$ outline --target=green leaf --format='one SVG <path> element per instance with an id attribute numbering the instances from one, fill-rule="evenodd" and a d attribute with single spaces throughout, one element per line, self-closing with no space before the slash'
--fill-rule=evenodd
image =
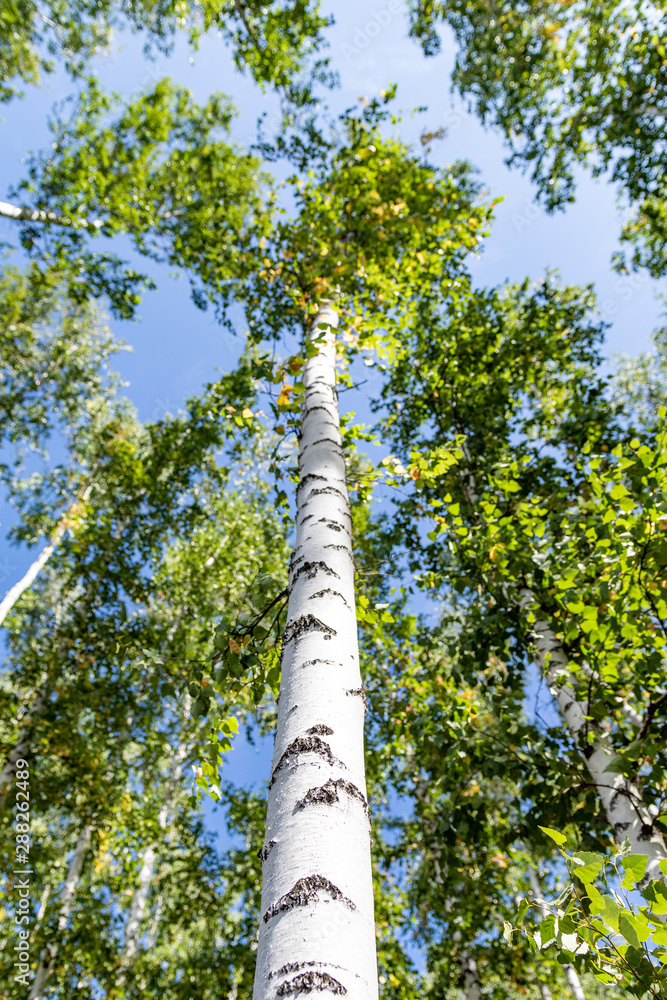
<path id="1" fill-rule="evenodd" d="M 562 833 L 553 829 L 540 826 L 539 829 L 553 840 L 558 846 L 562 846 L 566 843 L 567 839 Z"/>
<path id="2" fill-rule="evenodd" d="M 604 863 L 604 859 L 598 855 L 587 852 L 580 852 L 572 856 L 573 863 L 572 868 L 572 872 L 582 883 L 586 884 L 592 882 L 599 874 Z"/>
<path id="3" fill-rule="evenodd" d="M 630 854 L 623 858 L 624 876 L 622 883 L 622 887 L 628 889 L 632 889 L 645 875 L 648 859 L 648 855 Z"/>
<path id="4" fill-rule="evenodd" d="M 622 911 L 619 916 L 619 928 L 620 932 L 629 944 L 636 948 L 641 948 L 641 944 L 649 938 L 651 934 L 651 930 L 642 914 L 633 915 L 628 911 Z"/>

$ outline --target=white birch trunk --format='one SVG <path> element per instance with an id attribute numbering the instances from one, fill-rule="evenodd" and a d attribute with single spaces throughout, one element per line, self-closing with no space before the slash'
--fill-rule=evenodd
<path id="1" fill-rule="evenodd" d="M 467 1000 L 480 1000 L 481 994 L 481 983 L 476 962 L 474 958 L 467 952 L 462 952 L 458 959 L 458 963 L 462 974 L 463 987 Z"/>
<path id="2" fill-rule="evenodd" d="M 33 562 L 25 574 L 7 593 L 0 603 L 0 626 L 4 623 L 6 617 L 23 594 L 32 584 L 55 550 L 66 530 L 66 523 L 61 523 L 54 533 L 51 540 Z"/>
<path id="3" fill-rule="evenodd" d="M 304 371 L 305 395 L 299 457 L 300 481 L 297 491 L 296 545 L 291 562 L 288 618 L 283 642 L 282 673 L 272 772 L 269 787 L 265 845 L 262 849 L 263 885 L 254 1000 L 299 997 L 311 992 L 347 996 L 352 1000 L 376 1000 L 378 992 L 368 809 L 366 799 L 363 741 L 364 707 L 357 640 L 351 524 L 335 384 L 335 337 L 330 330 Z M 324 305 L 314 322 L 337 327 L 337 313 Z"/>
<path id="4" fill-rule="evenodd" d="M 17 206 L 0 201 L 0 216 L 12 219 L 17 221 L 50 223 L 56 225 L 71 228 L 100 228 L 104 223 L 100 220 L 74 220 L 38 209 L 33 209 L 23 206 Z"/>
<path id="5" fill-rule="evenodd" d="M 57 931 L 57 937 L 45 947 L 29 995 L 29 1000 L 42 1000 L 43 994 L 46 987 L 58 953 L 59 941 L 67 926 L 75 893 L 80 877 L 86 852 L 88 848 L 93 828 L 87 821 L 81 829 L 70 864 L 61 898 Z"/>
<path id="6" fill-rule="evenodd" d="M 537 873 L 530 863 L 528 865 L 528 873 L 530 885 L 540 913 L 540 921 L 548 915 L 549 911 L 542 898 L 542 892 Z M 567 981 L 575 1000 L 586 1000 L 582 985 L 576 970 L 572 964 L 568 963 L 562 967 Z M 539 986 L 544 996 L 543 987 L 550 995 L 548 986 L 540 981 Z"/>
<path id="7" fill-rule="evenodd" d="M 552 1000 L 552 995 L 550 990 L 547 984 L 543 980 L 539 980 L 538 985 L 540 993 L 542 1000 Z"/>
<path id="8" fill-rule="evenodd" d="M 126 978 L 126 972 L 136 956 L 141 926 L 143 922 L 148 896 L 154 873 L 156 859 L 160 842 L 155 840 L 145 848 L 136 889 L 133 896 L 126 926 L 122 961 L 122 968 L 119 978 L 119 984 L 124 985 Z M 183 722 L 181 728 L 181 739 L 173 757 L 166 786 L 164 800 L 157 816 L 158 827 L 161 832 L 166 830 L 174 795 L 182 774 L 182 765 L 189 749 L 183 737 L 183 730 L 190 714 L 191 698 L 186 693 Z"/>
<path id="9" fill-rule="evenodd" d="M 77 506 L 78 502 L 73 505 L 61 519 L 53 533 L 50 541 L 34 561 L 25 574 L 7 593 L 0 603 L 0 625 L 2 625 L 7 615 L 26 590 L 30 587 L 50 558 L 62 539 L 70 524 L 73 508 Z M 84 491 L 80 502 L 85 502 L 88 498 L 92 489 L 90 484 Z"/>
<path id="10" fill-rule="evenodd" d="M 49 685 L 47 676 L 42 678 L 40 687 L 30 707 L 21 720 L 21 727 L 16 742 L 7 756 L 0 773 L 0 809 L 4 808 L 17 768 L 17 762 L 30 754 L 32 730 L 34 720 L 41 712 L 46 701 Z"/>
<path id="11" fill-rule="evenodd" d="M 537 621 L 533 629 L 533 638 L 541 669 L 570 734 L 577 740 L 586 729 L 597 734 L 594 743 L 582 748 L 589 772 L 601 800 L 616 843 L 620 846 L 627 836 L 633 852 L 648 855 L 646 875 L 642 885 L 653 879 L 663 877 L 658 867 L 661 860 L 667 858 L 667 849 L 663 835 L 653 824 L 653 818 L 644 803 L 639 788 L 622 775 L 606 771 L 618 758 L 610 744 L 608 735 L 586 720 L 586 706 L 577 700 L 572 687 L 562 681 L 571 678 L 567 655 L 546 621 Z M 464 484 L 464 492 L 469 502 L 477 508 L 479 499 L 469 454 L 464 442 L 463 451 L 468 463 L 466 473 L 468 482 Z M 527 587 L 519 593 L 518 609 L 522 612 L 534 602 L 534 595 Z M 632 724 L 642 723 L 637 713 L 625 702 L 622 707 Z M 504 588 L 506 599 L 511 600 L 508 589 Z"/>
<path id="12" fill-rule="evenodd" d="M 633 853 L 648 855 L 646 875 L 643 884 L 655 878 L 663 878 L 658 866 L 667 856 L 667 849 L 663 835 L 653 824 L 653 818 L 644 803 L 639 788 L 623 775 L 609 770 L 619 759 L 609 741 L 609 735 L 587 718 L 587 706 L 578 700 L 568 681 L 571 675 L 567 656 L 560 643 L 546 622 L 537 620 L 533 628 L 533 639 L 542 671 L 570 733 L 576 741 L 587 733 L 595 734 L 593 742 L 585 744 L 582 748 L 588 769 L 602 803 L 616 843 L 620 846 L 627 836 Z M 524 608 L 534 597 L 528 590 L 521 593 L 521 601 Z"/>

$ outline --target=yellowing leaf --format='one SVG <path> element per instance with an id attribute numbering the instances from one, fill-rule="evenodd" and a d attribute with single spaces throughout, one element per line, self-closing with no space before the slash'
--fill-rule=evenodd
<path id="1" fill-rule="evenodd" d="M 548 836 L 559 846 L 561 846 L 566 843 L 566 837 L 561 833 L 553 829 L 540 826 L 539 828 Z"/>

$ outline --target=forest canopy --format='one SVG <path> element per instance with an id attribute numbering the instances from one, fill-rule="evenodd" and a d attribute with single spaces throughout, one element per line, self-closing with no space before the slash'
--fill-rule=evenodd
<path id="1" fill-rule="evenodd" d="M 3 664 L 0 674 L 0 848 L 2 856 L 1 1000 L 168 1000 L 343 996 L 363 1000 L 667 999 L 667 338 L 664 329 L 633 331 L 626 355 L 609 358 L 612 326 L 586 273 L 578 284 L 553 268 L 492 281 L 480 267 L 502 237 L 503 193 L 471 162 L 460 134 L 427 128 L 416 141 L 414 120 L 443 111 L 437 93 L 420 81 L 419 109 L 408 110 L 387 64 L 378 88 L 343 108 L 338 88 L 347 71 L 334 11 L 314 0 L 235 3 L 14 2 L 0 3 L 0 99 L 9 114 L 31 115 L 48 87 L 61 89 L 30 150 L 10 164 L 0 207 L 0 471 L 7 552 L 0 606 Z M 411 65 L 427 69 L 450 51 L 451 86 L 525 182 L 548 213 L 565 212 L 592 177 L 605 180 L 624 202 L 608 267 L 658 283 L 665 273 L 665 5 L 661 3 L 393 2 L 351 24 L 359 51 L 399 27 Z M 189 86 L 160 69 L 212 53 L 245 98 Z M 140 88 L 107 71 L 124 47 L 147 72 Z M 160 401 L 186 385 L 181 404 L 146 404 L 145 386 L 182 364 L 176 383 L 160 382 Z M 151 376 L 127 359 L 134 347 L 150 352 Z M 204 325 L 215 356 L 200 355 Z"/>

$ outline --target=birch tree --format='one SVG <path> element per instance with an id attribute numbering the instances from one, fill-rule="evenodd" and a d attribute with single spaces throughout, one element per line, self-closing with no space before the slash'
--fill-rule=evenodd
<path id="1" fill-rule="evenodd" d="M 485 224 L 489 208 L 472 204 L 477 191 L 463 165 L 442 173 L 426 166 L 399 143 L 382 138 L 383 102 L 370 102 L 358 116 L 346 116 L 306 185 L 293 178 L 298 214 L 262 240 L 263 270 L 251 273 L 244 296 L 252 339 L 258 340 L 305 327 L 306 347 L 269 375 L 281 388 L 273 411 L 298 432 L 297 541 L 291 565 L 288 613 L 282 640 L 282 680 L 263 857 L 263 895 L 254 997 L 318 989 L 369 996 L 377 995 L 370 864 L 362 743 L 363 711 L 355 623 L 349 507 L 335 393 L 333 334 L 307 344 L 310 324 L 342 327 L 343 339 L 370 347 L 381 344 L 378 327 L 397 330 L 412 302 L 406 295 L 415 258 L 444 284 L 459 269 Z M 335 293 L 335 306 L 318 311 L 330 289 Z M 230 636 L 238 648 L 245 635 L 242 631 Z M 299 372 L 294 384 L 288 382 L 289 372 Z"/>
<path id="2" fill-rule="evenodd" d="M 643 670 L 640 657 L 631 656 L 633 666 L 621 670 L 623 641 L 614 628 L 607 634 L 595 611 L 594 631 L 586 626 L 576 633 L 593 637 L 575 651 L 571 643 L 574 632 L 544 614 L 573 568 L 565 570 L 561 549 L 586 543 L 589 552 L 596 549 L 591 532 L 593 519 L 582 521 L 578 497 L 587 490 L 574 456 L 585 440 L 596 441 L 603 452 L 623 436 L 603 396 L 603 386 L 590 368 L 597 329 L 586 317 L 586 298 L 573 290 L 556 293 L 547 283 L 522 305 L 521 297 L 508 309 L 506 325 L 490 318 L 486 296 L 470 299 L 457 338 L 457 365 L 430 341 L 422 361 L 414 352 L 401 374 L 413 387 L 411 398 L 401 395 L 404 407 L 392 417 L 400 441 L 419 411 L 430 413 L 437 429 L 437 443 L 433 441 L 434 480 L 414 449 L 415 475 L 427 490 L 415 508 L 426 513 L 425 500 L 431 507 L 436 524 L 429 535 L 432 579 L 447 577 L 468 597 L 470 621 L 488 625 L 484 645 L 511 657 L 511 643 L 520 638 L 540 661 L 572 735 L 581 742 L 582 760 L 606 808 L 607 820 L 619 844 L 628 836 L 635 852 L 650 854 L 650 877 L 658 877 L 658 865 L 665 852 L 663 835 L 648 807 L 662 786 L 633 781 L 618 764 L 628 712 L 620 717 L 618 709 L 634 679 L 651 691 L 653 667 Z M 469 350 L 483 351 L 486 342 L 491 368 L 466 368 L 466 384 L 455 369 Z M 472 402 L 473 371 L 479 372 L 479 384 L 488 387 L 484 421 Z M 452 530 L 457 537 L 450 557 L 444 560 L 437 537 Z M 548 440 L 559 456 L 541 458 L 538 441 Z M 592 686 L 590 669 L 599 665 L 607 680 Z M 473 553 L 483 534 L 484 569 Z M 479 581 L 483 601 L 469 591 L 471 580 Z M 557 533 L 548 528 L 550 510 L 559 519 Z M 648 662 L 657 656 L 663 638 L 658 637 Z M 519 454 L 509 434 L 522 435 Z M 558 364 L 551 360 L 549 341 L 557 348 Z M 567 359 L 561 344 L 567 337 L 569 345 Z M 604 542 L 597 549 L 601 554 L 613 542 Z M 630 701 L 636 706 L 637 687 Z"/>
<path id="3" fill-rule="evenodd" d="M 2 45 L 0 49 L 0 101 L 7 101 L 20 95 L 20 83 L 37 83 L 43 75 L 53 72 L 59 60 L 74 78 L 82 75 L 94 57 L 107 51 L 118 31 L 141 36 L 148 51 L 169 53 L 178 32 L 184 31 L 195 49 L 201 35 L 214 29 L 231 44 L 233 59 L 240 70 L 249 71 L 257 82 L 286 88 L 303 86 L 304 70 L 319 76 L 324 67 L 312 57 L 322 45 L 321 32 L 328 20 L 319 13 L 319 3 L 301 2 L 236 5 L 208 3 L 179 5 L 173 2 L 161 3 L 145 0 L 137 4 L 105 0 L 93 9 L 79 0 L 47 2 L 41 5 L 31 0 L 26 4 L 10 6 L 3 12 Z"/>
<path id="4" fill-rule="evenodd" d="M 491 6 L 481 0 L 471 3 L 422 3 L 410 0 L 411 30 L 428 56 L 440 49 L 439 25 L 446 24 L 453 30 L 458 49 L 453 78 L 453 87 L 470 100 L 483 122 L 498 128 L 506 139 L 512 165 L 530 166 L 539 197 L 550 211 L 574 201 L 576 168 L 584 166 L 595 176 L 608 175 L 635 210 L 621 233 L 632 253 L 617 255 L 620 266 L 645 266 L 656 278 L 666 272 L 664 117 L 667 110 L 664 5 L 660 0 L 650 3 L 586 2 L 575 8 L 555 2 L 528 4 L 501 1 Z"/>

